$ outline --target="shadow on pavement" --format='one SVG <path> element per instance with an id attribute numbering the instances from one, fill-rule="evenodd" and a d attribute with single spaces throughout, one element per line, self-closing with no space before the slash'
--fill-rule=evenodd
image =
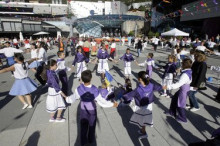
<path id="1" fill-rule="evenodd" d="M 2 109 L 5 106 L 14 98 L 14 96 L 10 96 L 10 95 L 8 95 L 9 92 L 7 91 L 7 92 L 2 92 L 2 93 L 0 93 L 0 97 L 4 97 L 4 99 L 2 99 L 0 98 L 0 109 Z M 6 95 L 6 96 L 5 95 Z M 4 96 L 5 96 L 5 97 Z"/>
<path id="2" fill-rule="evenodd" d="M 133 111 L 130 106 L 126 106 L 128 107 L 119 107 L 117 108 L 118 112 L 121 117 L 123 125 L 127 131 L 128 134 L 133 143 L 134 146 L 142 146 L 142 145 L 146 146 L 150 146 L 149 142 L 148 142 L 147 138 L 139 140 L 139 136 L 142 136 L 138 134 L 138 130 L 139 130 L 138 126 L 134 125 L 129 123 L 129 121 L 133 113 Z"/>
<path id="3" fill-rule="evenodd" d="M 25 146 L 38 146 L 38 142 L 40 137 L 40 131 L 36 131 L 28 138 L 27 143 Z"/>

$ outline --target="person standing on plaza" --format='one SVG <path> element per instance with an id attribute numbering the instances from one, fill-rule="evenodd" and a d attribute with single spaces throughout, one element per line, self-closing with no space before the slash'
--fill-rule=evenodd
<path id="1" fill-rule="evenodd" d="M 137 57 L 139 57 L 142 49 L 142 42 L 140 38 L 138 39 L 137 48 Z"/>
<path id="2" fill-rule="evenodd" d="M 83 46 L 83 50 L 85 54 L 86 58 L 90 59 L 89 58 L 89 55 L 91 54 L 89 54 L 91 49 L 91 45 L 90 38 L 89 38 L 84 42 Z"/>
<path id="3" fill-rule="evenodd" d="M 58 39 L 58 46 L 59 50 L 57 51 L 64 51 L 64 47 L 63 40 L 61 37 Z"/>
<path id="4" fill-rule="evenodd" d="M 83 146 L 87 144 L 92 144 L 95 140 L 95 131 L 97 118 L 97 114 L 96 101 L 101 107 L 108 108 L 113 107 L 117 107 L 117 103 L 113 103 L 109 101 L 106 101 L 99 93 L 99 91 L 97 87 L 91 84 L 92 74 L 90 70 L 86 70 L 82 72 L 82 74 L 81 78 L 83 83 L 78 86 L 75 90 L 74 95 L 74 99 L 80 99 L 80 125 L 81 129 L 80 133 L 81 133 L 80 137 L 81 141 L 81 145 Z"/>
<path id="5" fill-rule="evenodd" d="M 85 70 L 87 70 L 86 63 L 90 62 L 89 61 L 89 57 L 88 59 L 82 52 L 82 48 L 83 47 L 79 46 L 77 48 L 77 55 L 76 53 L 75 58 L 72 64 L 73 67 L 77 65 L 76 73 L 77 75 L 77 77 L 80 81 L 81 75 L 81 73 Z"/>
<path id="6" fill-rule="evenodd" d="M 116 44 L 114 39 L 113 38 L 111 45 L 110 56 L 113 60 L 116 52 Z"/>
<path id="7" fill-rule="evenodd" d="M 126 78 L 129 78 L 131 75 L 131 62 L 134 61 L 135 61 L 137 65 L 137 61 L 135 60 L 130 52 L 130 50 L 131 49 L 127 48 L 126 52 L 119 60 L 125 61 L 124 62 L 124 73 Z"/>
<path id="8" fill-rule="evenodd" d="M 7 64 L 9 68 L 11 66 L 15 63 L 14 58 L 14 53 L 20 53 L 24 51 L 14 48 L 10 47 L 10 42 L 6 42 L 5 45 L 6 47 L 2 49 L 0 49 L 0 53 L 3 53 L 7 59 Z M 12 73 L 13 75 L 13 72 Z"/>
<path id="9" fill-rule="evenodd" d="M 133 114 L 129 122 L 138 126 L 141 128 L 138 132 L 138 133 L 142 135 L 138 138 L 147 138 L 148 136 L 146 130 L 146 126 L 154 127 L 153 126 L 153 118 L 152 114 L 153 106 L 152 104 L 154 100 L 154 96 L 153 92 L 156 91 L 160 91 L 162 88 L 162 86 L 150 83 L 148 76 L 145 71 L 142 71 L 138 73 L 138 81 L 139 83 L 136 88 L 132 91 L 122 96 L 125 101 L 131 101 L 134 97 L 135 102 L 135 106 L 133 108 L 134 113 Z"/>
<path id="10" fill-rule="evenodd" d="M 59 85 L 59 80 L 57 76 L 55 71 L 57 68 L 57 62 L 54 60 L 52 59 L 48 61 L 47 65 L 44 66 L 45 73 L 47 73 L 42 75 L 44 76 L 43 78 L 47 81 L 48 87 L 48 95 L 46 101 L 46 111 L 50 113 L 50 117 L 49 122 L 65 122 L 65 119 L 61 117 L 63 115 L 61 115 L 63 110 L 66 109 L 65 102 L 64 104 L 64 100 L 62 97 L 66 98 L 67 97 L 62 91 Z M 56 118 L 55 120 L 55 114 L 57 111 Z"/>
<path id="11" fill-rule="evenodd" d="M 131 45 L 132 36 L 131 38 L 131 36 L 128 36 L 128 47 L 132 46 Z"/>
<path id="12" fill-rule="evenodd" d="M 19 100 L 23 103 L 23 108 L 21 109 L 32 108 L 33 108 L 31 100 L 31 95 L 29 95 L 37 89 L 37 85 L 34 80 L 30 79 L 28 76 L 28 64 L 29 64 L 37 58 L 35 58 L 27 62 L 24 62 L 24 56 L 20 53 L 16 53 L 14 56 L 14 61 L 15 59 L 16 63 L 9 67 L 4 69 L 0 70 L 0 74 L 3 73 L 10 71 L 13 71 L 15 79 L 14 83 L 9 93 L 9 95 L 16 96 L 18 96 Z M 26 97 L 26 102 L 25 100 Z"/>
<path id="13" fill-rule="evenodd" d="M 95 40 L 93 39 L 91 43 L 92 48 L 91 52 L 91 56 L 93 56 L 97 55 L 97 44 Z"/>
<path id="14" fill-rule="evenodd" d="M 204 53 L 200 52 L 196 52 L 195 55 L 195 60 L 192 66 L 192 81 L 190 85 L 191 87 L 189 92 L 188 93 L 190 104 L 187 108 L 194 112 L 199 110 L 200 109 L 199 106 L 196 96 L 195 96 L 198 91 L 199 90 L 203 90 L 205 89 L 206 79 L 207 65 L 205 61 L 206 61 L 206 57 Z"/>
<path id="15" fill-rule="evenodd" d="M 36 58 L 38 58 L 37 62 L 38 60 L 38 65 L 35 75 L 36 79 L 40 82 L 41 85 L 45 85 L 46 83 L 46 82 L 41 76 L 41 74 L 43 71 L 44 66 L 47 60 L 47 57 L 45 49 L 43 47 L 44 43 L 42 42 L 41 41 L 38 45 L 38 57 Z"/>
<path id="16" fill-rule="evenodd" d="M 143 63 L 138 64 L 139 66 L 143 66 L 147 65 L 146 70 L 146 72 L 150 79 L 152 78 L 153 67 L 155 67 L 155 62 L 153 58 L 154 54 L 153 56 L 153 53 L 149 53 L 147 57 L 147 60 Z"/>
<path id="17" fill-rule="evenodd" d="M 187 121 L 185 113 L 185 109 L 186 105 L 187 94 L 190 89 L 190 84 L 192 80 L 192 72 L 191 68 L 192 62 L 190 59 L 184 59 L 182 63 L 182 70 L 179 81 L 173 84 L 172 84 L 165 86 L 165 89 L 171 90 L 180 88 L 179 89 L 174 95 L 172 98 L 169 111 L 166 114 L 169 116 L 173 116 L 175 117 L 177 121 L 186 123 Z M 178 112 L 178 116 L 177 114 Z"/>
<path id="18" fill-rule="evenodd" d="M 62 84 L 62 89 L 61 87 L 62 92 L 66 95 L 68 94 L 68 82 L 67 71 L 69 71 L 72 69 L 70 68 L 65 66 L 65 53 L 60 51 L 57 52 L 58 57 L 57 62 L 57 66 L 56 73 L 57 73 Z"/>

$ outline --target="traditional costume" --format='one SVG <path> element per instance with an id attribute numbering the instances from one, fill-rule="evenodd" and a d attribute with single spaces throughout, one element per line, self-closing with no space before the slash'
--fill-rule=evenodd
<path id="1" fill-rule="evenodd" d="M 81 73 L 85 70 L 87 70 L 86 63 L 90 62 L 88 61 L 90 60 L 83 55 L 83 54 L 78 52 L 76 55 L 74 60 L 72 64 L 74 67 L 77 63 L 77 78 L 81 78 Z"/>
<path id="2" fill-rule="evenodd" d="M 191 69 L 187 69 L 182 71 L 179 81 L 177 83 L 173 84 L 167 86 L 167 89 L 175 89 L 180 88 L 175 94 L 172 98 L 170 107 L 169 112 L 169 114 L 177 118 L 177 120 L 179 120 L 183 122 L 187 122 L 186 116 L 185 113 L 185 108 L 186 104 L 187 94 L 190 89 L 190 85 L 192 78 L 192 71 Z M 177 115 L 178 112 L 178 117 Z"/>
<path id="3" fill-rule="evenodd" d="M 80 106 L 80 116 L 81 134 L 81 145 L 84 145 L 88 143 L 92 143 L 95 139 L 95 130 L 97 117 L 97 113 L 95 99 L 99 105 L 103 107 L 113 107 L 113 103 L 107 101 L 101 97 L 99 93 L 98 88 L 93 85 L 86 86 L 83 84 L 82 84 L 75 90 L 74 97 L 74 98 L 79 99 L 79 98 L 81 99 Z"/>
<path id="4" fill-rule="evenodd" d="M 130 120 L 130 123 L 134 124 L 140 127 L 141 129 L 143 126 L 147 126 L 147 125 L 152 127 L 153 125 L 152 108 L 152 103 L 154 100 L 154 96 L 153 92 L 156 91 L 158 91 L 162 89 L 162 86 L 155 85 L 151 83 L 147 84 L 149 85 L 144 86 L 141 84 L 139 84 L 137 88 L 134 90 L 124 95 L 123 97 L 125 100 L 126 101 L 131 101 L 134 97 L 135 102 L 135 106 L 133 108 L 134 113 L 133 114 Z"/>
<path id="5" fill-rule="evenodd" d="M 152 75 L 153 67 L 155 67 L 155 63 L 154 59 L 150 58 L 148 58 L 144 63 L 138 64 L 141 66 L 145 66 L 145 64 L 147 64 L 146 69 L 146 73 L 148 74 L 149 78 L 152 78 Z"/>
<path id="6" fill-rule="evenodd" d="M 65 60 L 63 59 L 59 59 L 61 58 L 57 59 L 57 69 L 56 71 L 59 77 L 60 82 L 61 80 L 62 85 L 62 89 L 61 89 L 64 94 L 67 95 L 68 93 L 68 79 L 66 71 L 70 71 L 71 70 L 70 68 L 65 66 Z"/>
<path id="7" fill-rule="evenodd" d="M 109 71 L 109 69 L 108 62 L 107 62 L 110 57 L 107 51 L 103 49 L 99 49 L 97 57 L 99 59 L 98 68 L 98 73 L 105 73 L 105 71 Z"/>
<path id="8" fill-rule="evenodd" d="M 120 59 L 121 60 L 125 61 L 124 62 L 124 70 L 125 76 L 130 76 L 131 74 L 131 62 L 134 61 L 135 61 L 135 60 L 132 55 L 133 54 L 128 53 L 130 54 L 125 53 Z"/>
<path id="9" fill-rule="evenodd" d="M 60 93 L 62 92 L 59 85 L 59 81 L 57 76 L 55 72 L 56 71 L 51 70 L 47 70 L 47 77 L 48 81 L 47 79 L 48 89 L 48 95 L 46 101 L 46 108 L 47 112 L 51 113 L 55 113 L 56 111 L 60 109 L 64 109 L 66 108 L 65 105 L 64 100 L 61 95 Z"/>

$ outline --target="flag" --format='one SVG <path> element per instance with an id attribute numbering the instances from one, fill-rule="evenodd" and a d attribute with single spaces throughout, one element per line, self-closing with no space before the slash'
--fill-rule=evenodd
<path id="1" fill-rule="evenodd" d="M 113 80 L 113 78 L 111 74 L 107 71 L 105 73 L 105 82 L 108 88 L 110 86 L 110 82 L 114 81 Z"/>

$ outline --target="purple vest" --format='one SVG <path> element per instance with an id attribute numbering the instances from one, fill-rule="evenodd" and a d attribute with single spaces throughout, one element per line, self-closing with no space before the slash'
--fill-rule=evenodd
<path id="1" fill-rule="evenodd" d="M 185 108 L 186 104 L 187 94 L 190 89 L 190 84 L 183 84 L 185 85 L 181 86 L 178 92 L 178 107 Z M 191 81 L 192 77 L 192 70 L 186 70 L 182 72 L 183 73 L 181 74 L 186 73 Z"/>
<path id="2" fill-rule="evenodd" d="M 133 54 L 127 54 L 125 53 L 120 59 L 124 61 L 129 62 L 134 61 L 134 59 L 132 55 Z"/>
<path id="3" fill-rule="evenodd" d="M 80 96 L 81 100 L 80 104 L 81 106 L 81 110 L 91 111 L 96 109 L 95 99 L 99 94 L 97 87 L 96 88 L 93 84 L 91 88 L 85 87 L 82 83 L 77 89 L 78 92 Z"/>
<path id="4" fill-rule="evenodd" d="M 147 63 L 147 67 L 146 70 L 151 71 L 153 70 L 152 65 L 148 65 Z M 147 62 L 149 62 L 153 60 L 154 59 L 151 58 L 147 59 Z"/>
<path id="5" fill-rule="evenodd" d="M 127 100 L 131 100 L 133 97 L 135 100 L 135 102 L 137 106 L 145 106 L 153 102 L 154 100 L 154 96 L 153 92 L 156 91 L 160 91 L 162 88 L 162 86 L 153 84 L 151 83 L 150 83 L 146 86 L 145 87 L 140 84 L 138 86 L 135 90 L 128 93 L 124 95 L 124 98 Z"/>
<path id="6" fill-rule="evenodd" d="M 176 67 L 175 63 L 169 63 L 164 67 L 165 71 L 162 77 L 164 79 L 167 73 L 175 73 L 176 69 Z"/>
<path id="7" fill-rule="evenodd" d="M 74 60 L 72 64 L 73 65 L 75 66 L 76 63 L 79 63 L 85 61 L 87 64 L 89 61 L 89 59 L 85 57 L 82 53 L 77 53 Z"/>
<path id="8" fill-rule="evenodd" d="M 106 99 L 108 94 L 108 90 L 104 88 L 100 88 L 102 89 L 99 89 L 99 92 L 101 96 L 105 99 Z"/>
<path id="9" fill-rule="evenodd" d="M 105 49 L 105 53 L 102 49 L 99 49 L 97 57 L 99 59 L 105 59 L 110 57 L 107 51 Z"/>
<path id="10" fill-rule="evenodd" d="M 59 92 L 61 90 L 59 84 L 59 80 L 55 72 L 56 71 L 51 70 L 47 70 L 47 81 L 48 87 L 54 88 L 56 92 Z"/>

